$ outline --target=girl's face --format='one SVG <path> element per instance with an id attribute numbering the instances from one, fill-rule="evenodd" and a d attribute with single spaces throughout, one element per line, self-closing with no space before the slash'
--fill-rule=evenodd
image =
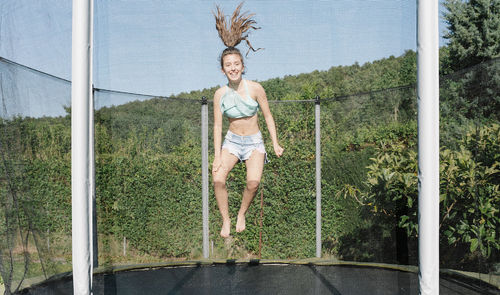
<path id="1" fill-rule="evenodd" d="M 241 79 L 243 71 L 244 71 L 244 66 L 241 57 L 237 54 L 229 54 L 223 57 L 223 66 L 222 71 L 227 77 L 229 81 L 238 81 Z"/>

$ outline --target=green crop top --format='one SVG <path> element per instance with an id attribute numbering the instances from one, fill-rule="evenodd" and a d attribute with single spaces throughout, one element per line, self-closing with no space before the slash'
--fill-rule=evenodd
<path id="1" fill-rule="evenodd" d="M 247 85 L 246 80 L 243 80 L 244 85 L 246 93 L 246 97 L 242 97 L 234 90 L 228 86 L 226 91 L 222 97 L 221 96 L 220 106 L 222 114 L 230 118 L 236 118 L 251 117 L 257 113 L 259 106 L 258 102 L 250 97 Z"/>

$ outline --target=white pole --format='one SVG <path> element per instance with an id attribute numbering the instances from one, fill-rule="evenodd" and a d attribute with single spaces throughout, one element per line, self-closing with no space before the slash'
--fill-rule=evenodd
<path id="1" fill-rule="evenodd" d="M 89 110 L 90 104 L 89 100 L 91 96 L 90 87 L 92 83 L 90 71 L 91 53 L 91 0 L 73 0 L 72 41 L 72 88 L 71 92 L 72 98 L 71 124 L 72 132 L 72 251 L 73 273 L 73 284 L 74 294 L 91 294 L 91 279 L 92 275 L 91 260 L 90 224 L 89 220 L 89 199 L 91 187 L 90 183 L 89 150 Z"/>
<path id="2" fill-rule="evenodd" d="M 321 227 L 322 223 L 321 218 L 321 143 L 320 120 L 320 99 L 318 95 L 315 102 L 315 143 L 316 171 L 316 234 L 316 257 L 321 258 L 322 247 L 321 240 L 322 240 L 321 233 Z"/>
<path id="3" fill-rule="evenodd" d="M 201 112 L 202 126 L 201 130 L 202 142 L 202 213 L 203 233 L 202 231 L 203 239 L 203 255 L 205 259 L 209 258 L 209 191 L 209 186 L 208 163 L 208 111 L 207 98 L 204 96 L 202 99 L 202 107 Z"/>
<path id="4" fill-rule="evenodd" d="M 439 57 L 438 0 L 418 0 L 417 54 L 417 85 L 418 107 L 418 163 L 419 171 L 418 175 L 419 185 L 418 214 L 419 230 L 419 282 L 420 294 L 439 294 Z"/>

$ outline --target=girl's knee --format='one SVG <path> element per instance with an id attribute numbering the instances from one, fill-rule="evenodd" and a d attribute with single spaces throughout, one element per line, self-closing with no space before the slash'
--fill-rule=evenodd
<path id="1" fill-rule="evenodd" d="M 224 189 L 226 188 L 226 184 L 224 180 L 214 180 L 213 183 L 214 189 Z"/>
<path id="2" fill-rule="evenodd" d="M 220 171 L 215 171 L 217 172 L 213 172 L 212 177 L 214 186 L 225 186 L 226 180 L 226 175 Z"/>
<path id="3" fill-rule="evenodd" d="M 247 181 L 246 187 L 248 191 L 256 192 L 259 186 L 260 182 L 261 181 L 249 180 L 251 181 Z"/>

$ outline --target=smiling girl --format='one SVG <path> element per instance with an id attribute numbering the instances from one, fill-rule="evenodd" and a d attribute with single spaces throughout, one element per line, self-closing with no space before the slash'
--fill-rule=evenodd
<path id="1" fill-rule="evenodd" d="M 275 123 L 269 107 L 264 88 L 257 82 L 242 79 L 245 69 L 243 56 L 235 46 L 245 39 L 251 50 L 255 51 L 250 44 L 245 33 L 251 28 L 258 29 L 252 25 L 256 22 L 251 18 L 253 14 L 239 14 L 242 2 L 233 13 L 230 30 L 226 27 L 226 19 L 221 10 L 217 6 L 216 27 L 222 40 L 227 47 L 222 53 L 220 59 L 222 72 L 227 78 L 228 84 L 218 89 L 214 96 L 214 159 L 212 168 L 214 189 L 217 202 L 222 218 L 222 227 L 219 235 L 225 238 L 230 236 L 231 224 L 228 207 L 228 194 L 226 186 L 226 180 L 229 173 L 237 162 L 244 162 L 246 166 L 246 184 L 236 222 L 236 232 L 240 232 L 246 229 L 245 215 L 258 189 L 267 157 L 262 136 L 258 123 L 258 110 L 260 109 L 265 120 L 273 145 L 274 151 L 277 157 L 281 156 L 284 150 L 278 143 Z M 229 129 L 222 144 L 222 125 L 223 115 L 229 119 Z"/>

